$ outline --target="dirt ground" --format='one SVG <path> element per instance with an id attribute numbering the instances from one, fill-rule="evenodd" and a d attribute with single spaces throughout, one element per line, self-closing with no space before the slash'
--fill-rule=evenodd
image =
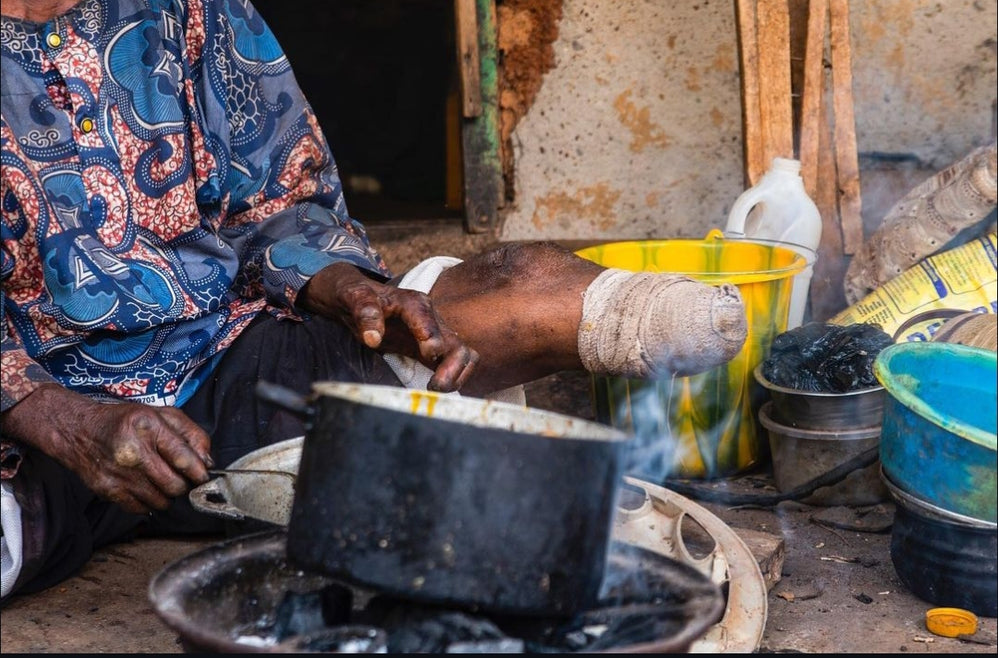
<path id="1" fill-rule="evenodd" d="M 900 583 L 890 556 L 890 524 L 894 509 L 891 502 L 860 508 L 832 508 L 785 502 L 775 507 L 747 507 L 697 501 L 737 532 L 741 529 L 764 532 L 784 539 L 785 558 L 780 579 L 768 592 L 766 621 L 758 653 L 996 653 L 996 618 L 980 618 L 977 633 L 966 640 L 938 637 L 925 630 L 925 612 L 936 606 L 913 595 Z M 193 540 L 139 540 L 102 549 L 78 576 L 40 594 L 12 599 L 0 612 L 0 652 L 5 653 L 183 653 L 178 636 L 159 620 L 147 596 L 150 579 L 170 563 L 225 538 L 210 537 Z M 393 232 L 372 236 L 382 246 L 393 269 L 404 270 L 429 251 L 464 256 L 485 246 L 489 239 L 451 230 L 449 242 L 431 232 L 404 234 Z M 528 385 L 528 405 L 591 419 L 588 375 L 565 373 Z M 769 491 L 774 487 L 771 476 L 764 469 L 750 478 L 739 478 L 737 485 Z M 874 531 L 844 529 L 862 517 Z"/>
<path id="2" fill-rule="evenodd" d="M 899 581 L 889 554 L 891 502 L 859 508 L 810 506 L 790 501 L 774 507 L 740 507 L 697 501 L 735 530 L 748 529 L 782 537 L 786 545 L 781 577 L 767 595 L 767 618 L 757 653 L 996 653 L 996 618 L 980 618 L 977 634 L 965 640 L 936 636 L 925 629 L 925 612 L 936 606 L 913 595 Z M 195 540 L 143 540 L 120 544 L 100 551 L 80 574 L 59 586 L 33 596 L 15 598 L 2 610 L 1 653 L 184 653 L 178 637 L 157 618 L 146 591 L 151 578 L 170 563 L 225 538 L 211 537 Z M 528 386 L 528 402 L 531 406 L 588 417 L 588 377 L 564 373 Z M 750 477 L 739 479 L 733 484 L 770 490 L 774 484 L 764 469 Z M 838 521 L 854 522 L 861 517 L 874 531 L 845 530 Z"/>

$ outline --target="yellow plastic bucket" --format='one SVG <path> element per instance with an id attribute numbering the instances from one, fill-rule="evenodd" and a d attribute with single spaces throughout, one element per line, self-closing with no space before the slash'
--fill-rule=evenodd
<path id="1" fill-rule="evenodd" d="M 636 456 L 638 470 L 650 478 L 676 477 L 707 478 L 723 477 L 743 471 L 768 457 L 768 445 L 758 420 L 758 411 L 765 399 L 765 392 L 756 382 L 752 371 L 768 354 L 773 339 L 787 327 L 793 277 L 805 268 L 807 260 L 787 244 L 769 241 L 723 238 L 719 231 L 712 231 L 705 240 L 687 239 L 619 242 L 593 246 L 575 253 L 602 266 L 631 270 L 684 274 L 708 284 L 732 283 L 739 288 L 746 309 L 748 336 L 740 352 L 730 362 L 698 375 L 660 380 L 646 380 L 593 376 L 593 402 L 596 419 L 636 435 L 636 446 L 647 454 Z"/>

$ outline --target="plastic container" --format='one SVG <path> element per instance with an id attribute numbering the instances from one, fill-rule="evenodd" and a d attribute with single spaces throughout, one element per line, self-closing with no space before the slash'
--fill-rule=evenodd
<path id="1" fill-rule="evenodd" d="M 970 611 L 951 607 L 932 608 L 926 612 L 926 629 L 939 636 L 953 638 L 963 635 L 972 635 L 977 632 L 978 620 L 976 615 Z"/>
<path id="2" fill-rule="evenodd" d="M 753 370 L 767 356 L 772 340 L 786 329 L 793 277 L 804 269 L 807 261 L 788 246 L 769 241 L 728 239 L 715 232 L 705 240 L 685 239 L 610 243 L 583 249 L 577 254 L 604 266 L 639 271 L 680 273 L 710 284 L 732 283 L 738 287 L 746 307 L 748 336 L 740 352 L 727 363 L 701 374 L 662 381 L 593 376 L 594 413 L 598 420 L 634 433 L 636 449 L 648 452 L 635 458 L 641 475 L 655 480 L 673 475 L 698 478 L 724 477 L 747 469 L 768 457 L 768 445 L 756 416 L 766 393 L 754 380 Z"/>
<path id="3" fill-rule="evenodd" d="M 993 523 L 998 519 L 998 471 L 996 464 L 998 413 L 996 406 L 996 383 L 998 355 L 990 350 L 946 343 L 916 342 L 891 345 L 881 351 L 874 363 L 874 374 L 886 390 L 880 454 L 885 473 L 897 486 L 921 499 L 950 512 Z"/>
<path id="4" fill-rule="evenodd" d="M 727 237 L 771 240 L 784 243 L 792 247 L 807 260 L 807 267 L 794 278 L 787 328 L 792 329 L 803 323 L 812 275 L 822 231 L 821 216 L 816 206 L 806 192 L 800 175 L 801 163 L 796 159 L 774 158 L 770 168 L 755 185 L 742 193 L 732 206 L 724 233 Z"/>

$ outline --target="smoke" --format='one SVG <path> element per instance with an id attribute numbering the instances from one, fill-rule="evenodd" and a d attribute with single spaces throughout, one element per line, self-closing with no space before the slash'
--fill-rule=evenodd
<path id="1" fill-rule="evenodd" d="M 623 393 L 616 404 L 615 418 L 621 419 L 633 437 L 626 471 L 635 477 L 659 483 L 667 478 L 674 469 L 674 464 L 685 460 L 689 451 L 673 431 L 670 411 L 673 407 L 672 397 L 677 379 L 674 375 L 672 378 L 647 382 L 628 381 L 607 384 L 611 388 Z"/>

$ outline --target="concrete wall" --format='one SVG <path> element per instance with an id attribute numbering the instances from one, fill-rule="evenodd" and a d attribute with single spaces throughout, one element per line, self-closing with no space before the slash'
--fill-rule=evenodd
<path id="1" fill-rule="evenodd" d="M 604 240 L 704 236 L 711 227 L 723 228 L 730 206 L 743 188 L 742 136 L 735 2 L 640 0 L 565 0 L 554 49 L 555 65 L 546 75 L 534 102 L 512 132 L 515 175 L 511 202 L 504 210 L 500 237 L 505 240 L 538 239 Z M 914 0 L 854 0 L 850 3 L 856 127 L 861 163 L 878 154 L 902 155 L 925 171 L 941 169 L 995 136 L 997 0 L 946 2 Z M 879 215 L 904 191 L 893 190 L 891 199 L 864 198 L 864 207 Z M 864 171 L 860 182 L 870 197 L 884 193 L 871 172 Z M 865 224 L 875 226 L 880 217 L 864 217 Z"/>

